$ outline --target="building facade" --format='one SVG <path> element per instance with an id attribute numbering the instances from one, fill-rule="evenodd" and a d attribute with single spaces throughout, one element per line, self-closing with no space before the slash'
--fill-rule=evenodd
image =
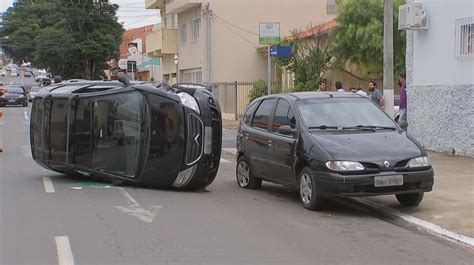
<path id="1" fill-rule="evenodd" d="M 291 31 L 304 29 L 312 24 L 318 24 L 331 19 L 335 17 L 335 1 L 319 0 L 282 1 L 274 0 L 232 1 L 206 0 L 145 0 L 145 7 L 161 9 L 162 18 L 175 23 L 172 28 L 177 35 L 177 52 L 173 54 L 164 54 L 163 61 L 163 70 L 165 75 L 174 68 L 176 69 L 176 65 L 173 60 L 176 53 L 179 61 L 177 62 L 179 82 L 215 83 L 237 81 L 255 81 L 259 79 L 266 79 L 267 73 L 266 57 L 258 54 L 256 48 L 260 47 L 259 40 L 259 23 L 268 22 L 280 22 L 280 36 L 287 36 Z M 165 46 L 164 40 L 162 46 L 163 50 Z"/>
<path id="2" fill-rule="evenodd" d="M 470 0 L 453 0 L 448 2 L 436 0 L 417 0 L 416 3 L 421 3 L 424 10 L 427 14 L 428 28 L 407 31 L 407 53 L 406 64 L 407 68 L 408 130 L 426 149 L 474 157 L 474 2 Z M 411 3 L 416 1 L 407 1 Z"/>

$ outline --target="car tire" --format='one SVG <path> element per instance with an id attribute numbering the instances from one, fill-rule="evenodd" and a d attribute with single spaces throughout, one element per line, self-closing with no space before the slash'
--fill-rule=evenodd
<path id="1" fill-rule="evenodd" d="M 323 199 L 320 195 L 317 194 L 316 179 L 310 167 L 306 167 L 300 172 L 298 180 L 298 184 L 299 190 L 298 188 L 299 197 L 304 207 L 309 210 L 313 210 L 317 211 L 322 209 L 324 204 Z"/>
<path id="2" fill-rule="evenodd" d="M 419 193 L 398 194 L 395 195 L 400 204 L 404 206 L 418 206 L 421 202 L 424 196 L 424 193 L 422 192 L 417 192 Z"/>
<path id="3" fill-rule="evenodd" d="M 255 177 L 255 176 L 246 157 L 242 156 L 238 159 L 236 169 L 236 177 L 238 185 L 242 188 L 247 189 L 260 189 L 262 186 L 262 180 L 259 178 Z"/>

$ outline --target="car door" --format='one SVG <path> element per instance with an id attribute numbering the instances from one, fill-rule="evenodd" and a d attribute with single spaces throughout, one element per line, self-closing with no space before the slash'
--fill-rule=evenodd
<path id="1" fill-rule="evenodd" d="M 141 143 L 143 139 L 141 123 L 143 113 L 142 109 L 144 105 L 143 97 L 139 92 L 131 92 L 109 95 L 99 98 L 92 102 L 93 130 L 92 157 L 91 167 L 95 170 L 110 174 L 133 178 L 136 175 Z"/>
<path id="2" fill-rule="evenodd" d="M 271 130 L 272 132 L 269 136 L 269 146 L 267 154 L 267 167 L 272 177 L 282 182 L 292 184 L 295 179 L 293 175 L 293 169 L 296 140 L 293 135 L 285 135 L 278 133 L 278 128 L 284 125 L 288 125 L 293 128 L 295 128 L 295 119 L 289 102 L 285 99 L 279 99 L 273 116 Z"/>
<path id="3" fill-rule="evenodd" d="M 263 99 L 254 114 L 250 125 L 242 137 L 246 138 L 244 147 L 245 151 L 253 170 L 256 175 L 265 177 L 269 175 L 266 169 L 266 156 L 268 148 L 268 138 L 270 134 L 269 129 L 271 113 L 273 110 L 276 99 L 274 98 Z"/>

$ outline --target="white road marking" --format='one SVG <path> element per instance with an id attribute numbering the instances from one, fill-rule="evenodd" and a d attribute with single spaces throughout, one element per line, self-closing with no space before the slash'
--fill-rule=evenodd
<path id="1" fill-rule="evenodd" d="M 235 148 L 222 148 L 223 151 L 230 153 L 234 155 L 236 155 L 237 151 L 237 149 Z"/>
<path id="2" fill-rule="evenodd" d="M 25 110 L 24 112 L 24 116 L 25 120 L 29 120 L 28 112 Z"/>
<path id="3" fill-rule="evenodd" d="M 58 265 L 74 265 L 74 259 L 72 251 L 70 245 L 69 240 L 67 236 L 57 236 L 56 238 L 55 236 L 55 241 L 57 250 L 58 260 Z"/>
<path id="4" fill-rule="evenodd" d="M 54 193 L 55 191 L 54 186 L 50 177 L 43 177 L 42 180 L 43 180 L 44 188 L 46 193 Z"/>
<path id="5" fill-rule="evenodd" d="M 230 163 L 230 161 L 222 158 L 220 160 L 221 163 Z"/>
<path id="6" fill-rule="evenodd" d="M 23 156 L 24 157 L 32 158 L 31 149 L 31 148 L 28 144 L 27 146 L 23 146 L 22 148 Z"/>
<path id="7" fill-rule="evenodd" d="M 369 200 L 364 198 L 351 198 L 360 203 L 365 205 L 369 208 L 382 214 L 388 216 L 396 217 L 408 223 L 415 225 L 428 232 L 442 238 L 455 242 L 459 242 L 467 245 L 474 248 L 474 238 L 461 235 L 454 232 L 448 230 L 440 226 L 417 218 L 397 210 L 375 202 Z"/>
<path id="8" fill-rule="evenodd" d="M 122 188 L 118 188 L 118 189 L 125 198 L 127 202 L 127 206 L 113 206 L 113 207 L 118 209 L 124 213 L 137 218 L 142 221 L 149 223 L 153 222 L 153 221 L 157 214 L 159 209 L 162 207 L 160 206 L 153 206 L 152 205 L 151 210 L 147 210 L 141 207 L 139 203 L 124 189 Z"/>

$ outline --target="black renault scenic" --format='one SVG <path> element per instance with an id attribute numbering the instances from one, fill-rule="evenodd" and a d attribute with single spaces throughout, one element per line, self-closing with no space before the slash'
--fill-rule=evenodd
<path id="1" fill-rule="evenodd" d="M 32 155 L 35 161 L 48 169 L 67 174 L 89 176 L 107 179 L 117 182 L 134 182 L 147 185 L 188 189 L 202 189 L 214 181 L 219 166 L 221 149 L 222 125 L 220 108 L 216 98 L 205 86 L 194 84 L 180 84 L 172 87 L 164 84 L 109 81 L 94 81 L 74 80 L 45 87 L 34 97 L 32 110 L 30 134 Z"/>
<path id="2" fill-rule="evenodd" d="M 242 188 L 259 189 L 263 180 L 280 184 L 297 190 L 301 201 L 305 208 L 315 210 L 321 209 L 324 197 L 335 196 L 366 196 L 388 194 L 395 194 L 401 205 L 416 206 L 421 202 L 424 193 L 432 190 L 434 179 L 434 172 L 428 160 L 426 151 L 406 131 L 401 128 L 381 109 L 368 99 L 352 93 L 330 92 L 302 92 L 266 96 L 255 100 L 247 108 L 241 120 L 237 135 L 237 159 L 236 174 L 238 183 Z"/>

